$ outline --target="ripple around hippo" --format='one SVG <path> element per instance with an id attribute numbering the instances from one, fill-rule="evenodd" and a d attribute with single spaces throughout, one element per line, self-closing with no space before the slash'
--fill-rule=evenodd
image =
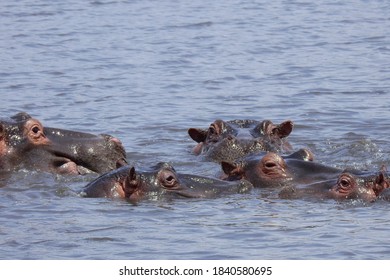
<path id="1" fill-rule="evenodd" d="M 1 148 L 0 152 L 2 172 L 25 168 L 26 169 L 64 174 L 84 174 L 92 172 L 103 174 L 85 187 L 81 196 L 92 197 L 126 198 L 132 201 L 136 201 L 149 197 L 177 196 L 191 198 L 213 198 L 222 194 L 247 192 L 253 187 L 262 188 L 266 187 L 281 188 L 279 198 L 295 198 L 310 195 L 320 198 L 332 198 L 339 199 L 352 198 L 373 201 L 390 185 L 384 168 L 377 174 L 347 171 L 314 162 L 314 156 L 308 149 L 301 149 L 289 155 L 281 155 L 275 152 L 285 146 L 284 139 L 292 132 L 293 124 L 290 120 L 275 126 L 271 121 L 235 120 L 226 122 L 221 120 L 214 121 L 207 130 L 191 128 L 187 131 L 192 139 L 199 143 L 195 149 L 195 153 L 204 153 L 214 161 L 221 162 L 223 173 L 222 180 L 194 175 L 180 174 L 169 163 L 160 163 L 146 171 L 136 172 L 135 167 L 127 165 L 125 149 L 117 138 L 104 134 L 97 136 L 86 133 L 46 127 L 26 113 L 20 113 L 0 123 Z"/>

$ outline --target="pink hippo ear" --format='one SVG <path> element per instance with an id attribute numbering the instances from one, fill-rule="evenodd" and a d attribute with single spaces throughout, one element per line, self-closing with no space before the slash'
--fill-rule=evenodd
<path id="1" fill-rule="evenodd" d="M 190 128 L 189 130 L 188 128 L 188 133 L 191 138 L 198 143 L 204 142 L 206 140 L 207 136 L 208 130 L 201 129 L 195 128 Z"/>
<path id="2" fill-rule="evenodd" d="M 274 128 L 272 130 L 272 134 L 278 136 L 280 137 L 278 138 L 285 138 L 290 135 L 291 131 L 292 133 L 293 127 L 294 125 L 292 121 L 288 120 L 280 124 Z"/>
<path id="3" fill-rule="evenodd" d="M 241 165 L 240 164 L 226 161 L 222 161 L 221 164 L 222 169 L 225 174 L 226 174 L 226 178 L 223 179 L 234 180 L 239 180 L 243 178 L 244 176 L 244 171 Z"/>

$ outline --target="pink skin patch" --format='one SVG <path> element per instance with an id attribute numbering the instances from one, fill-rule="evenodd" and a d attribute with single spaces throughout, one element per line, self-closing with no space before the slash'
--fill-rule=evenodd
<path id="1" fill-rule="evenodd" d="M 58 173 L 61 174 L 79 174 L 79 171 L 77 166 L 76 163 L 72 162 L 68 162 L 62 165 L 58 168 Z"/>
<path id="2" fill-rule="evenodd" d="M 117 138 L 114 137 L 110 138 L 110 141 L 115 142 L 117 144 L 122 145 L 122 142 Z"/>
<path id="3" fill-rule="evenodd" d="M 198 143 L 193 149 L 193 153 L 196 155 L 200 155 L 202 152 L 203 147 L 203 143 Z"/>

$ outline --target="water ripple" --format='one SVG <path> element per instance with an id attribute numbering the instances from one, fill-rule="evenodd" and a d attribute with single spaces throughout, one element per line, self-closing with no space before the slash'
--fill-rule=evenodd
<path id="1" fill-rule="evenodd" d="M 0 22 L 4 27 L 0 35 L 1 60 L 0 89 L 2 100 L 1 117 L 6 118 L 19 111 L 26 111 L 46 125 L 95 133 L 108 133 L 120 138 L 126 148 L 130 163 L 145 168 L 159 161 L 169 161 L 181 172 L 212 176 L 220 172 L 220 165 L 203 161 L 190 152 L 195 144 L 186 133 L 189 127 L 207 127 L 216 119 L 270 119 L 276 122 L 292 119 L 295 125 L 290 141 L 295 148 L 311 148 L 317 161 L 342 168 L 350 167 L 375 171 L 390 162 L 388 107 L 390 80 L 388 63 L 390 59 L 388 2 L 373 0 L 368 10 L 366 3 L 359 1 L 320 1 L 312 2 L 278 1 L 260 3 L 237 0 L 205 3 L 197 0 L 184 4 L 165 1 L 98 1 L 39 2 L 30 0 L 16 1 L 5 0 L 0 3 Z M 77 194 L 93 177 L 72 178 L 22 171 L 0 179 L 0 232 L 3 259 L 260 259 L 387 259 L 390 255 L 387 243 L 388 219 L 385 213 L 389 202 L 385 198 L 374 203 L 278 199 L 276 194 L 255 190 L 248 194 L 211 200 L 143 201 L 137 204 L 114 200 L 81 198 Z"/>

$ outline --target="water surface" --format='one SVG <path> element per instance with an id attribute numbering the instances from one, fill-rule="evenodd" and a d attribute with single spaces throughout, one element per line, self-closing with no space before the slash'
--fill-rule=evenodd
<path id="1" fill-rule="evenodd" d="M 170 161 L 179 172 L 215 176 L 220 170 L 218 164 L 203 162 L 190 153 L 195 144 L 186 133 L 189 127 L 206 127 L 216 119 L 270 119 L 278 123 L 291 118 L 296 125 L 289 139 L 294 148 L 310 147 L 319 162 L 342 168 L 355 168 L 375 171 L 389 163 L 390 33 L 390 4 L 386 1 L 247 1 L 241 0 L 211 1 L 5 1 L 0 2 L 0 75 L 1 117 L 8 117 L 22 110 L 41 120 L 44 125 L 97 133 L 108 133 L 120 138 L 128 152 L 129 161 L 139 167 L 152 165 L 159 161 Z M 388 236 L 390 225 L 389 204 L 383 201 L 367 204 L 357 201 L 346 202 L 278 199 L 264 190 L 208 200 L 145 201 L 136 205 L 116 200 L 79 198 L 77 194 L 94 176 L 78 178 L 20 171 L 2 183 L 0 199 L 0 253 L 2 259 L 388 259 L 390 255 Z"/>

